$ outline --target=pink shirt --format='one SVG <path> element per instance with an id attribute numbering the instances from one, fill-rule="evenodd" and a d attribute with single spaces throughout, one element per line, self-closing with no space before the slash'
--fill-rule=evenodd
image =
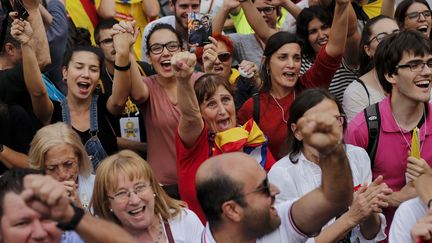
<path id="1" fill-rule="evenodd" d="M 405 140 L 402 136 L 401 132 L 392 115 L 390 102 L 390 98 L 388 97 L 379 103 L 379 107 L 381 119 L 381 126 L 377 150 L 374 167 L 372 169 L 373 180 L 379 175 L 383 175 L 385 183 L 394 191 L 398 191 L 406 184 L 405 177 L 405 173 L 407 166 L 407 155 L 410 148 Z M 349 123 L 345 138 L 346 143 L 355 145 L 367 149 L 368 141 L 368 130 L 364 112 L 361 112 Z M 432 131 L 432 105 L 428 103 L 428 116 L 419 131 L 420 142 L 421 146 L 421 157 L 426 160 L 429 165 L 432 165 L 432 138 L 430 135 Z M 391 208 L 385 212 L 388 227 L 391 223 L 395 208 Z M 411 131 L 403 131 L 406 140 L 411 143 Z"/>
<path id="2" fill-rule="evenodd" d="M 148 150 L 147 151 L 147 160 L 151 166 L 155 173 L 159 183 L 166 185 L 177 184 L 176 160 L 175 139 L 176 130 L 179 124 L 180 112 L 179 107 L 170 100 L 162 86 L 157 81 L 157 75 L 153 75 L 148 77 L 143 78 L 149 89 L 149 98 L 143 107 L 144 115 L 145 127 L 147 135 Z M 203 74 L 201 73 L 194 73 L 192 77 L 194 81 Z"/>

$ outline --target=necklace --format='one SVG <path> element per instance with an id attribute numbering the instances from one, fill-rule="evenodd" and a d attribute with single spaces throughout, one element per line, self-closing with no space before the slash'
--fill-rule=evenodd
<path id="1" fill-rule="evenodd" d="M 162 224 L 160 221 L 160 219 L 158 220 L 159 226 L 159 231 L 156 241 L 155 239 L 155 243 L 159 243 L 159 242 L 161 239 L 163 231 Z"/>
<path id="2" fill-rule="evenodd" d="M 396 117 L 392 111 L 392 117 L 393 117 L 396 124 L 399 130 L 399 131 L 403 138 L 406 143 L 410 149 L 411 151 L 411 144 L 406 138 L 402 130 L 402 129 L 397 120 Z M 423 111 L 424 127 L 425 127 L 424 132 L 424 140 L 427 132 L 427 127 L 425 111 Z M 424 143 L 421 143 L 420 148 L 420 153 L 421 153 Z M 419 128 L 418 131 L 420 134 L 420 129 Z M 419 133 L 419 138 L 420 140 L 420 135 Z"/>
<path id="3" fill-rule="evenodd" d="M 113 82 L 113 78 L 111 74 L 109 72 L 105 66 L 105 70 L 107 74 L 111 81 L 112 82 Z"/>
<path id="4" fill-rule="evenodd" d="M 271 93 L 270 91 L 269 93 L 270 95 L 273 99 L 281 111 L 282 115 L 282 118 L 283 122 L 287 124 L 288 122 L 285 118 L 285 112 L 283 108 L 277 100 Z M 293 100 L 295 100 L 295 91 L 294 89 L 294 95 L 293 93 L 294 97 Z"/>

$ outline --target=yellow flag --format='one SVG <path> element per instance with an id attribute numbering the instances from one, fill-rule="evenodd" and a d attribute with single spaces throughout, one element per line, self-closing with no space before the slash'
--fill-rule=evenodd
<path id="1" fill-rule="evenodd" d="M 416 127 L 415 127 L 413 132 L 411 144 L 411 156 L 416 157 L 414 158 L 420 159 L 420 145 L 418 132 L 418 128 Z"/>

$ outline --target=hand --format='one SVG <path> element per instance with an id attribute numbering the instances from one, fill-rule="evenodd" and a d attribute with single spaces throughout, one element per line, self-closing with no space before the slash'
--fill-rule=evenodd
<path id="1" fill-rule="evenodd" d="M 196 55 L 188 52 L 180 52 L 175 54 L 174 54 L 172 58 L 171 59 L 171 66 L 172 66 L 177 80 L 181 82 L 186 82 L 190 80 L 193 73 L 195 69 L 196 61 Z"/>
<path id="2" fill-rule="evenodd" d="M 388 207 L 387 197 L 392 191 L 383 181 L 383 177 L 379 175 L 369 186 L 364 184 L 354 193 L 354 197 L 353 202 L 347 214 L 357 225 L 375 213 L 381 213 L 383 208 Z"/>
<path id="3" fill-rule="evenodd" d="M 39 8 L 39 6 L 41 2 L 40 0 L 23 0 L 23 4 L 25 9 L 28 10 L 33 10 Z"/>
<path id="4" fill-rule="evenodd" d="M 213 71 L 214 65 L 218 57 L 217 54 L 217 40 L 212 37 L 209 37 L 209 39 L 211 43 L 210 44 L 206 44 L 203 48 L 203 54 L 202 59 L 204 68 L 204 72 L 208 73 L 212 73 Z"/>
<path id="5" fill-rule="evenodd" d="M 236 8 L 240 6 L 240 2 L 237 0 L 224 0 L 223 3 L 223 8 L 225 8 L 227 10 L 231 10 Z"/>
<path id="6" fill-rule="evenodd" d="M 70 201 L 75 203 L 79 205 L 80 204 L 80 200 L 78 195 L 77 192 L 78 185 L 73 181 L 64 181 L 60 183 L 62 183 L 67 193 L 67 195 Z"/>
<path id="7" fill-rule="evenodd" d="M 239 65 L 239 69 L 242 69 L 245 73 L 249 74 L 252 73 L 255 75 L 251 78 L 255 79 L 260 75 L 258 75 L 259 73 L 258 66 L 253 62 L 245 60 L 243 60 Z"/>
<path id="8" fill-rule="evenodd" d="M 114 44 L 114 48 L 116 52 L 123 53 L 129 53 L 129 52 L 136 40 L 139 31 L 135 31 L 134 26 L 135 28 L 135 21 L 129 22 L 124 21 L 120 21 L 119 23 L 114 25 L 112 29 L 112 33 Z"/>
<path id="9" fill-rule="evenodd" d="M 29 22 L 25 20 L 21 20 L 15 18 L 12 23 L 11 28 L 11 35 L 19 42 L 23 45 L 28 43 L 30 41 L 33 34 L 33 30 Z M 14 12 L 10 15 L 15 17 L 17 13 L 15 12 Z"/>
<path id="10" fill-rule="evenodd" d="M 43 215 L 47 216 L 47 217 L 59 222 L 64 222 L 69 221 L 72 217 L 74 212 L 69 202 L 65 188 L 61 183 L 49 176 L 37 175 L 27 175 L 24 179 L 24 190 L 21 194 L 21 196 L 28 206 Z"/>
<path id="11" fill-rule="evenodd" d="M 265 0 L 264 2 L 269 5 L 271 5 L 275 7 L 281 6 L 286 2 L 291 0 Z"/>
<path id="12" fill-rule="evenodd" d="M 341 144 L 342 140 L 342 128 L 338 120 L 333 116 L 327 113 L 316 113 L 306 116 L 304 116 L 298 120 L 297 124 L 297 128 L 302 134 L 304 143 L 308 144 L 317 150 L 320 154 L 325 154 L 332 150 L 339 144 Z"/>
<path id="13" fill-rule="evenodd" d="M 423 174 L 432 172 L 431 171 L 431 168 L 424 159 L 420 158 L 421 159 L 414 158 L 416 157 L 409 156 L 407 160 L 408 163 L 407 164 L 406 176 L 411 180 L 415 180 L 416 179 Z"/>
<path id="14" fill-rule="evenodd" d="M 418 221 L 413 227 L 411 230 L 411 237 L 417 242 L 420 240 L 432 240 L 432 210 L 429 210 L 426 216 L 418 220 Z"/>
<path id="15" fill-rule="evenodd" d="M 409 199 L 413 198 L 417 196 L 417 193 L 413 183 L 412 182 L 408 182 L 400 191 L 393 192 L 390 194 L 388 198 L 389 206 L 396 207 L 397 207 L 403 202 Z"/>

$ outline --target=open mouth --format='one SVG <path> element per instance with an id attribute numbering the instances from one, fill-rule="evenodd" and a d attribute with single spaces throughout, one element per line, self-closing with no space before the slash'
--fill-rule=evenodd
<path id="1" fill-rule="evenodd" d="M 215 66 L 214 69 L 215 72 L 219 72 L 218 73 L 223 71 L 223 67 L 219 66 Z"/>
<path id="2" fill-rule="evenodd" d="M 430 82 L 431 81 L 426 80 L 424 81 L 420 81 L 415 83 L 416 86 L 420 88 L 427 88 L 425 89 L 429 88 Z"/>
<path id="3" fill-rule="evenodd" d="M 323 46 L 327 44 L 328 40 L 326 39 L 322 39 L 324 40 L 319 40 L 317 43 L 321 46 Z"/>
<path id="4" fill-rule="evenodd" d="M 226 119 L 220 120 L 217 122 L 218 128 L 219 126 L 220 131 L 224 131 L 231 128 L 230 123 L 230 119 L 228 118 Z"/>
<path id="5" fill-rule="evenodd" d="M 81 92 L 88 92 L 90 87 L 90 84 L 85 82 L 78 82 L 77 84 L 80 91 Z"/>
<path id="6" fill-rule="evenodd" d="M 147 206 L 142 206 L 144 207 L 139 208 L 129 211 L 128 212 L 129 215 L 134 216 L 135 216 L 145 211 L 146 207 Z"/>
<path id="7" fill-rule="evenodd" d="M 423 25 L 416 28 L 416 29 L 421 32 L 423 33 L 427 33 L 428 29 L 428 26 L 427 25 Z"/>
<path id="8" fill-rule="evenodd" d="M 165 60 L 161 62 L 160 63 L 160 64 L 163 70 L 167 71 L 171 71 L 172 67 L 171 66 L 171 61 L 169 60 Z"/>
<path id="9" fill-rule="evenodd" d="M 290 79 L 291 79 L 295 78 L 296 74 L 293 72 L 286 71 L 288 72 L 283 72 L 283 74 L 282 74 L 285 78 Z"/>

